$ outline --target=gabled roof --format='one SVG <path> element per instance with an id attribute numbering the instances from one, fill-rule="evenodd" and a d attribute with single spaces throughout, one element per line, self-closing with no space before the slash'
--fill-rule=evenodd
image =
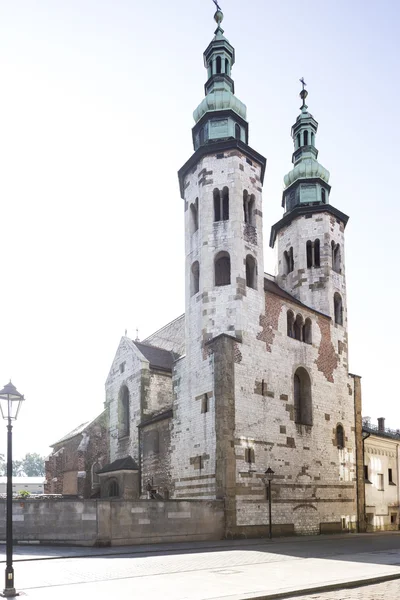
<path id="1" fill-rule="evenodd" d="M 118 459 L 109 464 L 104 466 L 102 469 L 97 472 L 97 474 L 102 474 L 107 473 L 124 470 L 137 471 L 138 467 L 136 463 L 130 455 L 121 459 Z"/>
<path id="2" fill-rule="evenodd" d="M 83 423 L 77 427 L 69 433 L 53 444 L 50 446 L 53 447 L 74 437 L 82 433 L 85 429 L 90 423 L 90 421 L 88 421 Z"/>
<path id="3" fill-rule="evenodd" d="M 138 342 L 134 342 L 134 343 L 138 349 L 150 363 L 150 367 L 159 369 L 167 371 L 172 371 L 172 367 L 175 360 L 180 357 L 174 352 L 146 344 Z"/>

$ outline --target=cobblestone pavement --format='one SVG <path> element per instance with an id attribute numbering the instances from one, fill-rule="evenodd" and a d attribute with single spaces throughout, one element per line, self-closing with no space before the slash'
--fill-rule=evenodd
<path id="1" fill-rule="evenodd" d="M 400 580 L 396 580 L 383 583 L 346 590 L 340 590 L 331 592 L 321 593 L 304 596 L 300 596 L 292 597 L 292 600 L 398 600 L 400 597 Z"/>

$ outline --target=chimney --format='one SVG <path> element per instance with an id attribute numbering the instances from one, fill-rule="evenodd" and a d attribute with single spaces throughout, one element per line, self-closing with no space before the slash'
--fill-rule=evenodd
<path id="1" fill-rule="evenodd" d="M 385 430 L 385 418 L 383 417 L 379 418 L 378 419 L 378 431 L 380 432 L 384 432 Z"/>

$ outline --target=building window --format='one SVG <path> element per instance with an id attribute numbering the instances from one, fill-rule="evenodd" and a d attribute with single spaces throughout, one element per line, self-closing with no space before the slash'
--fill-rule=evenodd
<path id="1" fill-rule="evenodd" d="M 316 238 L 313 242 L 309 240 L 306 244 L 307 268 L 320 267 L 320 240 Z"/>
<path id="2" fill-rule="evenodd" d="M 130 397 L 128 389 L 126 386 L 123 386 L 120 391 L 119 398 L 120 398 L 119 407 L 120 411 L 119 418 L 119 437 L 124 437 L 129 435 L 130 427 Z"/>
<path id="3" fill-rule="evenodd" d="M 213 196 L 214 194 L 214 220 L 215 222 L 223 220 L 229 220 L 229 190 L 227 187 L 223 187 L 222 196 L 219 189 L 214 189 Z"/>
<path id="4" fill-rule="evenodd" d="M 369 472 L 368 465 L 364 465 L 364 481 L 368 483 L 370 483 L 369 478 Z"/>
<path id="5" fill-rule="evenodd" d="M 294 331 L 294 314 L 290 309 L 287 313 L 287 335 L 292 338 L 296 337 L 295 336 Z"/>
<path id="6" fill-rule="evenodd" d="M 204 127 L 201 127 L 200 131 L 199 132 L 199 144 L 200 146 L 204 145 L 205 139 L 205 132 Z"/>
<path id="7" fill-rule="evenodd" d="M 311 144 L 314 145 L 315 141 L 315 136 L 313 132 L 311 132 Z"/>
<path id="8" fill-rule="evenodd" d="M 244 222 L 250 225 L 254 225 L 254 212 L 255 198 L 254 194 L 249 195 L 247 190 L 244 190 L 243 195 Z"/>
<path id="9" fill-rule="evenodd" d="M 339 325 L 343 325 L 343 310 L 342 299 L 339 293 L 336 292 L 334 295 L 334 315 L 335 323 Z"/>
<path id="10" fill-rule="evenodd" d="M 331 245 L 332 249 L 332 268 L 335 272 L 340 273 L 341 273 L 341 252 L 340 245 L 335 243 L 333 240 Z"/>
<path id="11" fill-rule="evenodd" d="M 299 133 L 297 136 L 297 147 L 300 148 L 301 144 L 301 140 L 300 135 Z"/>
<path id="12" fill-rule="evenodd" d="M 192 266 L 191 269 L 191 294 L 192 296 L 198 293 L 199 291 L 199 275 L 200 277 L 199 262 L 195 261 Z"/>
<path id="13" fill-rule="evenodd" d="M 308 131 L 304 131 L 304 145 L 307 146 L 308 144 Z"/>
<path id="14" fill-rule="evenodd" d="M 257 289 L 257 266 L 256 261 L 254 257 L 249 254 L 246 258 L 246 285 L 251 288 Z"/>
<path id="15" fill-rule="evenodd" d="M 222 61 L 221 56 L 217 56 L 216 61 L 216 70 L 217 74 L 221 74 L 222 65 Z"/>
<path id="16" fill-rule="evenodd" d="M 229 60 L 227 59 L 225 59 L 225 72 L 229 77 L 230 73 L 230 69 Z"/>
<path id="17" fill-rule="evenodd" d="M 338 424 L 336 428 L 336 444 L 339 449 L 340 449 L 344 448 L 345 444 L 344 430 L 342 425 Z"/>
<path id="18" fill-rule="evenodd" d="M 303 318 L 299 313 L 296 317 L 294 324 L 294 338 L 297 340 L 302 341 L 303 339 Z"/>
<path id="19" fill-rule="evenodd" d="M 378 479 L 378 489 L 379 491 L 383 491 L 384 489 L 384 476 L 383 474 L 379 474 L 377 475 Z"/>
<path id="20" fill-rule="evenodd" d="M 125 365 L 126 363 L 124 362 L 120 364 L 119 369 L 120 373 L 123 374 L 125 370 Z"/>
<path id="21" fill-rule="evenodd" d="M 245 461 L 250 465 L 255 463 L 255 453 L 254 448 L 250 447 L 246 447 L 248 448 L 245 448 Z"/>
<path id="22" fill-rule="evenodd" d="M 397 513 L 391 513 L 391 524 L 396 524 L 397 522 Z"/>
<path id="23" fill-rule="evenodd" d="M 195 202 L 190 205 L 190 217 L 191 225 L 190 229 L 192 234 L 198 230 L 198 198 L 196 198 Z"/>
<path id="24" fill-rule="evenodd" d="M 295 421 L 297 424 L 312 425 L 312 408 L 311 385 L 311 381 L 308 372 L 302 367 L 298 367 L 294 376 L 294 397 L 295 417 Z"/>
<path id="25" fill-rule="evenodd" d="M 236 140 L 240 140 L 241 138 L 241 130 L 239 125 L 237 124 L 235 124 L 235 138 Z"/>
<path id="26" fill-rule="evenodd" d="M 321 191 L 321 199 L 322 203 L 326 204 L 326 192 L 324 188 L 322 188 Z"/>
<path id="27" fill-rule="evenodd" d="M 394 481 L 393 480 L 393 472 L 392 468 L 389 468 L 388 471 L 388 481 L 389 485 L 395 485 Z"/>
<path id="28" fill-rule="evenodd" d="M 303 331 L 303 341 L 308 344 L 312 344 L 312 324 L 311 319 L 307 318 L 305 321 Z"/>
<path id="29" fill-rule="evenodd" d="M 119 488 L 118 483 L 115 479 L 111 481 L 110 481 L 108 485 L 108 497 L 112 498 L 115 497 L 119 497 Z"/>
<path id="30" fill-rule="evenodd" d="M 289 250 L 284 252 L 284 266 L 285 274 L 289 274 L 289 273 L 293 272 L 294 268 L 293 247 L 292 246 Z"/>
<path id="31" fill-rule="evenodd" d="M 208 395 L 206 394 L 204 394 L 201 400 L 201 414 L 207 413 L 209 410 L 209 404 Z"/>
<path id="32" fill-rule="evenodd" d="M 220 286 L 229 285 L 231 282 L 231 270 L 230 257 L 227 252 L 220 252 L 215 259 L 215 285 Z"/>

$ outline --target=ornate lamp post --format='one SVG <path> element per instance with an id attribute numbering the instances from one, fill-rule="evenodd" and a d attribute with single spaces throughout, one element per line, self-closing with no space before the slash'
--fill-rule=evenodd
<path id="1" fill-rule="evenodd" d="M 265 473 L 265 479 L 268 483 L 268 498 L 269 520 L 269 539 L 272 539 L 272 508 L 271 487 L 271 483 L 275 473 L 274 472 L 269 466 Z"/>
<path id="2" fill-rule="evenodd" d="M 6 558 L 5 587 L 1 596 L 4 597 L 13 597 L 19 595 L 16 591 L 14 585 L 14 570 L 12 564 L 13 547 L 12 514 L 12 421 L 16 420 L 23 400 L 24 396 L 19 393 L 11 381 L 0 391 L 0 408 L 3 419 L 8 421 L 7 427 L 8 431 L 7 436 L 7 483 L 6 506 Z"/>

